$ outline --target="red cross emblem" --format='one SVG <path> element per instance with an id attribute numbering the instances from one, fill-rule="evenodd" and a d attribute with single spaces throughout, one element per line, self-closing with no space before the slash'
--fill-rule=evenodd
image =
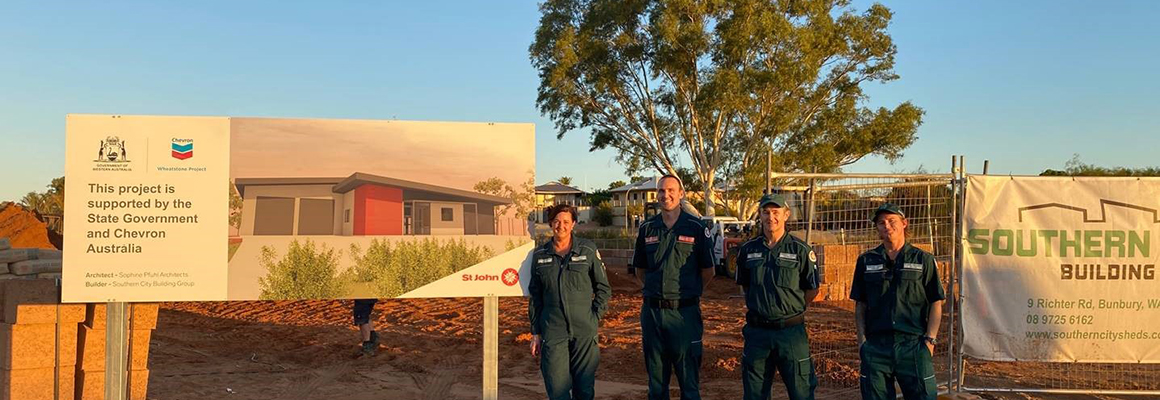
<path id="1" fill-rule="evenodd" d="M 507 268 L 501 275 L 501 279 L 503 283 L 509 286 L 513 286 L 519 283 L 519 275 L 517 270 L 511 268 Z"/>

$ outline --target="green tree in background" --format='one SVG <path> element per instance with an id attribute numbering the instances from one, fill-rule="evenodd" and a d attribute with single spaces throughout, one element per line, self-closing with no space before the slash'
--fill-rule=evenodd
<path id="1" fill-rule="evenodd" d="M 1151 177 L 1160 176 L 1160 167 L 1146 167 L 1138 168 L 1116 167 L 1102 167 L 1084 163 L 1080 159 L 1079 154 L 1074 154 L 1072 159 L 1065 164 L 1065 169 L 1061 171 L 1059 170 L 1048 169 L 1042 172 L 1039 176 L 1121 176 L 1144 177 Z"/>
<path id="2" fill-rule="evenodd" d="M 886 30 L 892 16 L 890 10 L 876 3 L 860 14 L 851 9 L 849 0 L 760 1 L 616 0 L 548 0 L 541 5 L 541 18 L 529 53 L 540 78 L 537 105 L 555 123 L 559 137 L 577 129 L 589 128 L 591 149 L 613 148 L 628 174 L 650 170 L 660 173 L 676 173 L 681 155 L 692 163 L 691 170 L 703 184 L 706 214 L 715 214 L 711 191 L 720 176 L 739 178 L 764 165 L 768 150 L 778 156 L 775 165 L 781 171 L 804 170 L 833 171 L 873 153 L 894 161 L 914 141 L 923 111 L 907 101 L 891 109 L 867 107 L 862 84 L 889 82 L 898 78 L 893 69 L 897 49 Z"/>

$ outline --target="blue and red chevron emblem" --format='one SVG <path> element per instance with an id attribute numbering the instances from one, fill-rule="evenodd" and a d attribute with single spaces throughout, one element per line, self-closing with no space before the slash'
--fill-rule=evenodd
<path id="1" fill-rule="evenodd" d="M 191 142 L 183 145 L 175 142 L 172 145 L 172 157 L 181 160 L 185 160 L 193 157 L 193 143 Z"/>

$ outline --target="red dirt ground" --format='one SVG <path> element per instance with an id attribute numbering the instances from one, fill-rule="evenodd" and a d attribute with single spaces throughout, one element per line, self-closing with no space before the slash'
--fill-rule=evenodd
<path id="1" fill-rule="evenodd" d="M 383 300 L 376 308 L 375 318 L 383 343 L 375 357 L 358 357 L 357 333 L 350 323 L 350 301 L 164 303 L 151 344 L 149 398 L 154 399 L 388 399 L 479 399 L 481 391 L 482 329 L 482 300 L 476 299 Z M 598 372 L 598 399 L 628 400 L 645 398 L 646 386 L 641 358 L 638 315 L 640 301 L 633 282 L 616 267 L 608 268 L 615 291 L 600 333 L 601 363 Z M 706 328 L 701 391 L 705 399 L 740 399 L 739 363 L 744 306 L 731 281 L 719 279 L 711 285 L 702 305 Z M 526 313 L 527 301 L 523 298 L 500 299 L 499 392 L 501 399 L 540 399 L 544 397 L 537 359 L 529 355 Z M 821 356 L 814 350 L 820 383 L 818 398 L 857 399 L 856 355 L 833 351 Z M 809 325 L 814 349 L 835 349 L 853 346 L 854 338 L 849 333 L 849 311 L 823 304 L 810 308 Z M 1010 395 L 989 398 L 1018 399 L 1064 398 L 1069 399 L 1115 398 L 1095 396 Z M 773 398 L 785 397 L 778 381 Z"/>

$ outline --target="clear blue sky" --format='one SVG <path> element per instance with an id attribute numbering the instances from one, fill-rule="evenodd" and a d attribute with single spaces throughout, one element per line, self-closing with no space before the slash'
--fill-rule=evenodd
<path id="1" fill-rule="evenodd" d="M 569 174 L 578 185 L 599 188 L 624 176 L 610 151 L 587 153 L 587 134 L 577 131 L 558 142 L 552 123 L 538 113 L 534 103 L 538 79 L 526 56 L 539 15 L 535 1 L 451 2 L 300 2 L 220 1 L 129 3 L 113 1 L 72 3 L 6 0 L 0 4 L 0 138 L 6 150 L 0 161 L 0 200 L 16 199 L 63 174 L 65 114 L 70 113 L 197 115 L 520 122 L 536 123 L 539 182 Z M 891 106 L 910 99 L 927 111 L 917 142 L 896 165 L 872 157 L 846 168 L 850 171 L 946 171 L 952 154 L 965 154 L 971 171 L 978 172 L 983 159 L 990 159 L 993 173 L 1031 174 L 1061 166 L 1077 152 L 1085 162 L 1110 166 L 1157 166 L 1160 146 L 1160 23 L 1160 1 L 1023 1 L 953 2 L 908 1 L 886 3 L 896 14 L 890 30 L 899 49 L 896 70 L 903 78 L 888 85 L 870 87 L 871 104 Z"/>

